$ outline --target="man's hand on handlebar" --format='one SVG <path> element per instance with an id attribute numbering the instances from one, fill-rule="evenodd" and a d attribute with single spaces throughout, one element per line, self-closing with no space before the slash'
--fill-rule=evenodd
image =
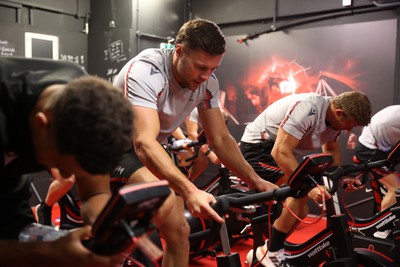
<path id="1" fill-rule="evenodd" d="M 261 178 L 253 185 L 255 186 L 250 186 L 250 190 L 255 190 L 259 192 L 263 192 L 277 189 L 280 187 L 275 184 L 270 182 L 262 179 Z"/>
<path id="2" fill-rule="evenodd" d="M 356 179 L 353 177 L 344 177 L 341 181 L 344 189 L 345 188 L 348 192 L 353 192 L 358 190 L 364 187 L 361 180 L 357 179 Z"/>
<path id="3" fill-rule="evenodd" d="M 272 183 L 261 178 L 253 185 L 255 186 L 249 186 L 250 191 L 251 190 L 255 190 L 258 192 L 265 192 L 275 190 L 279 188 L 280 187 L 273 183 Z M 276 202 L 275 200 L 271 200 L 264 203 L 275 204 Z"/>
<path id="4" fill-rule="evenodd" d="M 179 166 L 182 167 L 187 167 L 191 165 L 193 160 L 197 157 L 193 148 L 191 147 L 190 147 L 178 153 L 177 158 L 178 156 L 179 162 Z"/>
<path id="5" fill-rule="evenodd" d="M 225 220 L 223 218 L 219 216 L 217 212 L 210 206 L 216 202 L 216 201 L 215 197 L 213 195 L 201 190 L 196 190 L 196 191 L 189 194 L 185 200 L 186 200 L 186 204 L 189 211 L 192 215 L 196 217 L 200 217 L 206 219 L 212 219 L 220 223 L 221 223 Z"/>
<path id="6" fill-rule="evenodd" d="M 327 189 L 326 186 L 321 186 L 313 188 L 308 194 L 308 197 L 313 200 L 313 201 L 319 205 L 322 201 L 323 203 L 323 194 L 325 199 L 330 199 L 331 197 L 331 195 L 329 194 Z"/>

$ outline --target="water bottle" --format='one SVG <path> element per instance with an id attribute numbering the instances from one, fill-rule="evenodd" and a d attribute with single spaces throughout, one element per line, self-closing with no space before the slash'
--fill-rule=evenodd
<path id="1" fill-rule="evenodd" d="M 32 223 L 27 226 L 23 228 L 19 235 L 19 241 L 23 242 L 32 241 L 53 241 L 65 235 L 70 231 L 66 230 L 61 230 L 56 228 L 52 226 L 44 225 L 36 223 Z"/>

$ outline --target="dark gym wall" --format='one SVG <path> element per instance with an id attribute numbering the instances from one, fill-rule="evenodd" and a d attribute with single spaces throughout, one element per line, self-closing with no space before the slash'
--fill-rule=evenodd
<path id="1" fill-rule="evenodd" d="M 125 63 L 130 59 L 146 48 L 155 48 L 159 47 L 161 42 L 166 42 L 174 37 L 180 27 L 186 19 L 186 4 L 185 0 L 131 0 L 133 1 L 122 0 L 116 1 L 112 0 L 91 0 L 92 11 L 91 18 L 91 33 L 89 37 L 89 72 L 97 74 L 110 80 L 112 80 Z"/>
<path id="2" fill-rule="evenodd" d="M 59 59 L 76 62 L 87 69 L 87 35 L 83 31 L 89 12 L 89 0 L 80 0 L 72 1 L 68 0 L 58 1 L 47 0 L 25 1 L 16 0 L 4 1 L 0 1 L 0 56 L 25 56 L 25 32 L 56 36 L 59 38 Z"/>
<path id="3" fill-rule="evenodd" d="M 262 31 L 272 27 L 274 20 L 278 30 L 290 23 L 313 19 L 314 23 L 302 24 L 306 27 L 313 27 L 317 21 L 327 25 L 340 24 L 347 22 L 341 18 L 351 17 L 352 21 L 369 20 L 377 20 L 395 16 L 397 15 L 396 8 L 400 3 L 398 0 L 382 0 L 378 1 L 366 0 L 352 0 L 353 4 L 346 7 L 342 6 L 342 0 L 256 0 L 245 1 L 239 0 L 222 0 L 218 1 L 208 0 L 189 0 L 189 16 L 193 18 L 198 17 L 207 18 L 214 21 L 223 28 L 225 35 L 232 35 L 252 33 Z M 363 14 L 371 14 L 368 16 L 359 16 Z M 390 10 L 390 13 L 384 13 L 385 10 Z M 375 3 L 381 3 L 378 7 Z M 385 2 L 389 2 L 389 4 L 382 4 Z"/>

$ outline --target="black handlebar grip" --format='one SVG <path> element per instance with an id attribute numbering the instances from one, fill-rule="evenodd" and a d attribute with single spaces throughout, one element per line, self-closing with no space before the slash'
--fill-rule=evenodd
<path id="1" fill-rule="evenodd" d="M 217 202 L 212 205 L 212 208 L 219 214 L 217 215 L 224 216 L 229 210 L 229 200 L 225 197 L 227 196 L 223 195 L 217 198 Z"/>

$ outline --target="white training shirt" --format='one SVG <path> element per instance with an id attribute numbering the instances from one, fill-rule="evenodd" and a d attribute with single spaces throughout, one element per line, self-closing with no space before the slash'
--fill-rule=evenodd
<path id="1" fill-rule="evenodd" d="M 208 80 L 199 86 L 199 88 L 193 91 L 181 87 L 175 79 L 172 73 L 172 61 L 174 49 L 146 49 L 128 62 L 122 69 L 115 79 L 114 84 L 116 87 L 123 88 L 126 96 L 133 105 L 145 107 L 157 110 L 160 121 L 160 132 L 157 139 L 160 143 L 167 138 L 179 126 L 183 123 L 185 119 L 196 106 L 200 109 L 219 108 L 219 84 L 215 74 L 211 75 Z"/>
<path id="2" fill-rule="evenodd" d="M 362 133 L 359 138 L 359 142 L 368 148 L 373 149 L 378 149 L 384 152 L 387 152 L 395 145 L 400 141 L 400 105 L 393 105 L 385 108 L 376 113 L 371 119 L 371 121 L 368 126 L 364 127 Z"/>
<path id="3" fill-rule="evenodd" d="M 190 113 L 189 117 L 189 121 L 190 120 L 198 124 L 200 129 L 201 127 L 202 129 L 202 125 L 201 122 L 199 118 L 198 109 L 196 108 Z"/>
<path id="4" fill-rule="evenodd" d="M 267 140 L 275 141 L 279 127 L 281 127 L 288 133 L 300 141 L 294 152 L 296 154 L 307 151 L 311 151 L 321 147 L 324 143 L 336 141 L 340 133 L 327 126 L 325 122 L 327 110 L 332 97 L 325 97 L 315 93 L 304 93 L 291 95 L 284 97 L 273 103 L 262 112 L 253 122 L 246 126 L 244 133 L 242 137 L 241 141 L 249 143 L 258 143 Z"/>

